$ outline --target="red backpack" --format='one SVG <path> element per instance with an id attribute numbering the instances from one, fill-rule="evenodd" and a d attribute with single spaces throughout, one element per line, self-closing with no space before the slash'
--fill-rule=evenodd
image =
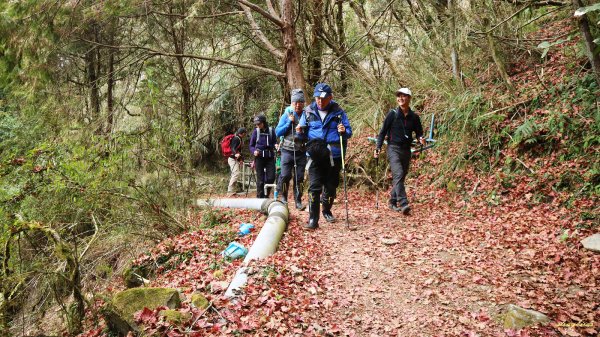
<path id="1" fill-rule="evenodd" d="M 231 145 L 231 141 L 235 135 L 233 134 L 228 134 L 230 135 L 226 135 L 221 141 L 220 144 L 221 152 L 223 156 L 229 158 L 232 154 L 232 153 L 230 145 Z"/>

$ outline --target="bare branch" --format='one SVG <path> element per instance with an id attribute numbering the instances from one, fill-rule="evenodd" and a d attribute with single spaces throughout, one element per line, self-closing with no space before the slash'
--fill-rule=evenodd
<path id="1" fill-rule="evenodd" d="M 483 33 L 486 34 L 487 34 L 494 30 L 506 22 L 531 6 L 531 3 L 529 3 L 527 4 L 505 19 L 488 30 Z"/>
<path id="2" fill-rule="evenodd" d="M 275 9 L 271 0 L 266 0 L 266 3 L 269 10 L 269 13 L 279 20 L 281 21 L 281 18 Z"/>
<path id="3" fill-rule="evenodd" d="M 262 42 L 262 44 L 266 47 L 268 51 L 276 57 L 280 59 L 284 59 L 284 53 L 278 49 L 274 46 L 272 44 L 268 39 L 263 33 L 252 15 L 250 8 L 246 6 L 241 6 L 252 28 L 252 32 L 255 37 Z"/>
<path id="4" fill-rule="evenodd" d="M 559 1 L 549 0 L 528 0 L 524 1 L 518 0 L 504 0 L 512 4 L 517 5 L 529 5 L 535 8 L 538 8 L 548 6 L 557 6 L 561 7 L 569 4 L 564 2 Z"/>
<path id="5" fill-rule="evenodd" d="M 283 28 L 284 24 L 281 19 L 272 15 L 268 12 L 263 9 L 259 6 L 248 1 L 244 0 L 238 0 L 238 2 L 242 8 L 247 7 L 255 11 L 278 26 L 278 27 Z"/>
<path id="6" fill-rule="evenodd" d="M 98 46 L 122 50 L 132 49 L 135 50 L 143 50 L 148 52 L 154 56 L 180 57 L 193 59 L 197 59 L 216 62 L 231 65 L 237 67 L 254 70 L 269 74 L 277 77 L 284 78 L 286 74 L 272 69 L 251 64 L 242 63 L 231 61 L 227 59 L 214 57 L 209 57 L 183 53 L 181 54 L 164 52 L 143 46 L 129 45 L 121 45 L 115 46 L 96 42 L 84 39 L 80 39 L 83 41 Z"/>
<path id="7" fill-rule="evenodd" d="M 205 19 L 217 18 L 220 17 L 234 15 L 238 15 L 244 13 L 241 11 L 233 11 L 229 12 L 217 13 L 209 15 L 192 15 L 190 16 L 182 14 L 160 12 L 152 10 L 139 15 L 132 15 L 120 16 L 126 18 L 136 18 L 148 16 L 154 14 L 162 16 L 177 17 L 182 18 Z"/>

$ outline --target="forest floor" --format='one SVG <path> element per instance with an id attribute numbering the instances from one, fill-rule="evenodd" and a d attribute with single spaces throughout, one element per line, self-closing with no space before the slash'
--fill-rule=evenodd
<path id="1" fill-rule="evenodd" d="M 351 194 L 350 222 L 359 229 L 349 232 L 344 226 L 342 205 L 338 206 L 338 223 L 324 226 L 312 235 L 323 247 L 317 260 L 324 275 L 325 297 L 332 302 L 330 322 L 337 322 L 339 330 L 346 335 L 367 336 L 457 336 L 522 335 L 595 334 L 598 330 L 591 328 L 567 329 L 561 326 L 570 323 L 587 323 L 598 329 L 600 325 L 597 276 L 600 260 L 598 254 L 582 251 L 576 240 L 560 241 L 562 228 L 568 228 L 572 217 L 565 212 L 555 212 L 549 204 L 525 208 L 526 202 L 510 201 L 504 206 L 489 205 L 485 200 L 473 200 L 462 205 L 435 193 L 421 196 L 414 204 L 411 216 L 404 216 L 387 208 L 385 199 L 376 211 L 372 195 Z M 501 313 L 507 303 L 544 312 L 551 317 L 549 327 L 517 331 L 503 328 Z"/>
<path id="2" fill-rule="evenodd" d="M 564 229 L 581 223 L 577 215 L 552 203 L 536 203 L 508 192 L 490 202 L 489 193 L 484 192 L 487 182 L 479 180 L 469 194 L 461 196 L 438 190 L 418 194 L 411 190 L 413 211 L 409 217 L 388 209 L 385 192 L 379 194 L 379 208 L 375 206 L 375 193 L 349 190 L 349 220 L 354 230 L 347 230 L 342 200 L 333 207 L 336 223 L 328 223 L 321 219 L 319 230 L 311 231 L 302 228 L 309 214 L 291 209 L 291 220 L 277 252 L 267 259 L 253 262 L 248 282 L 243 295 L 233 301 L 224 297 L 224 292 L 241 261 L 224 262 L 219 253 L 227 246 L 227 234 L 216 240 L 215 231 L 234 233 L 241 222 L 250 222 L 258 226 L 252 234 L 236 240 L 250 247 L 265 218 L 260 212 L 245 210 L 202 210 L 190 219 L 198 231 L 168 239 L 138 261 L 163 261 L 150 286 L 179 288 L 183 294 L 183 305 L 180 311 L 191 313 L 191 320 L 179 325 L 167 322 L 160 315 L 162 308 L 137 314 L 138 323 L 147 335 L 192 336 L 216 335 L 369 336 L 513 336 L 596 335 L 600 329 L 600 289 L 597 276 L 600 271 L 600 255 L 583 249 L 579 241 L 592 231 L 579 229 L 565 236 Z M 517 329 L 504 329 L 501 314 L 507 303 L 542 312 L 550 318 L 548 325 Z M 212 304 L 207 311 L 189 305 L 193 292 L 203 292 Z M 222 224 L 207 230 L 203 225 L 208 219 Z M 88 332 L 87 336 L 100 335 L 100 329 Z M 580 201 L 581 208 L 592 201 Z"/>
<path id="3" fill-rule="evenodd" d="M 580 241 L 599 230 L 597 195 L 582 193 L 586 185 L 574 192 L 574 185 L 590 172 L 598 146 L 584 149 L 585 156 L 565 155 L 570 140 L 558 133 L 527 151 L 515 146 L 502 148 L 501 153 L 489 155 L 489 171 L 478 171 L 473 164 L 449 174 L 450 178 L 442 187 L 424 167 L 441 167 L 441 157 L 463 156 L 459 149 L 448 146 L 445 154 L 435 148 L 413 163 L 407 182 L 413 214 L 406 216 L 387 208 L 387 191 L 379 191 L 379 207 L 375 207 L 376 193 L 354 185 L 349 191 L 349 221 L 354 230 L 346 229 L 342 185 L 333 209 L 337 222 L 330 224 L 321 219 L 319 230 L 309 231 L 302 228 L 309 214 L 292 209 L 289 225 L 276 253 L 263 260 L 251 262 L 248 282 L 242 295 L 232 301 L 223 294 L 242 260 L 226 261 L 220 254 L 232 239 L 250 247 L 266 217 L 251 210 L 193 210 L 188 220 L 191 231 L 165 240 L 134 262 L 159 266 L 148 286 L 179 288 L 183 296 L 182 312 L 191 314 L 191 318 L 176 325 L 159 316 L 162 308 L 137 313 L 137 322 L 146 335 L 191 336 L 219 335 L 300 336 L 585 336 L 597 336 L 600 332 L 600 254 L 584 249 Z M 501 108 L 503 120 L 498 127 L 514 130 L 524 123 L 521 115 L 546 119 L 552 111 L 560 111 L 565 118 L 577 119 L 583 109 L 567 100 L 553 101 L 553 93 L 544 89 L 548 84 L 557 85 L 573 71 L 568 67 L 570 60 L 563 55 L 576 41 L 570 41 L 566 47 L 552 53 L 546 85 L 527 64 L 515 65 L 513 78 L 521 94 L 502 102 L 501 106 L 515 106 L 517 110 Z M 518 329 L 505 329 L 502 313 L 509 303 L 543 313 L 549 317 L 548 324 Z M 349 165 L 367 162 L 372 149 L 365 137 L 355 136 L 352 140 Z M 96 324 L 99 312 L 90 309 L 87 336 L 101 336 L 105 323 Z M 545 107 L 521 113 L 517 103 L 533 98 L 547 102 Z M 191 294 L 203 293 L 211 303 L 208 309 L 195 308 L 190 304 Z M 239 225 L 246 222 L 254 224 L 257 230 L 243 238 L 235 236 Z M 123 285 L 113 281 L 109 292 L 124 289 Z M 590 118 L 583 118 L 584 123 L 593 123 Z M 549 30 L 545 34 L 556 33 L 559 29 Z"/>

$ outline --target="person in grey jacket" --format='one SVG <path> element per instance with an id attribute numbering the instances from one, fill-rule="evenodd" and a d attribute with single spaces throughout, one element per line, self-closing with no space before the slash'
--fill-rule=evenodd
<path id="1" fill-rule="evenodd" d="M 284 137 L 280 147 L 281 153 L 281 172 L 278 183 L 278 190 L 281 197 L 281 201 L 287 203 L 289 186 L 291 185 L 292 175 L 295 177 L 293 192 L 296 210 L 304 210 L 306 206 L 302 204 L 303 185 L 305 168 L 307 163 L 305 141 L 306 137 L 302 134 L 296 132 L 295 128 L 302 116 L 305 100 L 304 94 L 302 89 L 294 89 L 291 93 L 291 105 L 286 108 L 280 119 L 275 131 L 278 138 Z"/>

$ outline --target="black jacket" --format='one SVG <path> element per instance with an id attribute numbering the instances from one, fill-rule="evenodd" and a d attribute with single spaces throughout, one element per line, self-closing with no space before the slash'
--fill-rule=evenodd
<path id="1" fill-rule="evenodd" d="M 241 154 L 242 156 L 241 150 L 242 144 L 242 140 L 240 136 L 236 134 L 231 140 L 230 145 L 231 153 L 233 154 L 229 157 L 235 159 L 235 155 L 240 152 L 240 156 L 239 160 L 241 160 L 242 159 Z"/>
<path id="2" fill-rule="evenodd" d="M 377 149 L 381 149 L 385 137 L 387 136 L 388 145 L 397 145 L 403 147 L 409 148 L 413 140 L 413 133 L 415 133 L 417 139 L 423 136 L 423 130 L 419 116 L 410 108 L 406 117 L 399 107 L 391 110 L 387 115 L 382 127 L 379 133 L 377 141 Z"/>

